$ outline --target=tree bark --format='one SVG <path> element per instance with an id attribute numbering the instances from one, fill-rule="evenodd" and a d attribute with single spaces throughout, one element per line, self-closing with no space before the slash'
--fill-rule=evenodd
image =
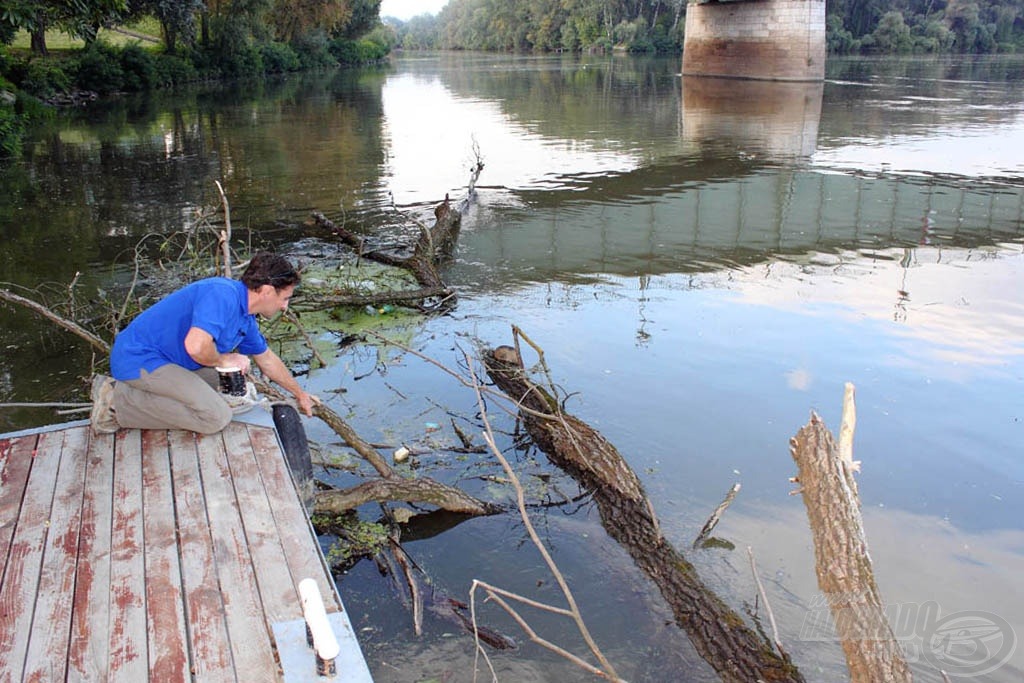
<path id="1" fill-rule="evenodd" d="M 880 593 L 874 577 L 860 512 L 860 504 L 853 473 L 856 468 L 851 457 L 844 460 L 831 434 L 817 414 L 812 413 L 809 423 L 799 430 L 791 443 L 791 454 L 798 467 L 800 484 L 814 541 L 818 584 L 829 605 L 846 658 L 852 683 L 891 683 L 912 681 L 912 674 L 884 613 Z"/>
<path id="2" fill-rule="evenodd" d="M 30 49 L 33 54 L 44 56 L 49 55 L 46 43 L 45 33 L 46 29 L 44 25 L 40 25 L 30 33 Z"/>
<path id="3" fill-rule="evenodd" d="M 482 515 L 492 513 L 494 509 L 460 490 L 447 486 L 428 478 L 412 479 L 396 476 L 385 478 L 374 478 L 345 490 L 320 491 L 316 495 L 313 514 L 340 514 L 356 508 L 368 502 L 381 502 L 398 501 L 427 503 L 451 512 L 472 515 Z"/>
<path id="4" fill-rule="evenodd" d="M 592 491 L 604 529 L 627 550 L 639 568 L 653 580 L 674 612 L 677 624 L 685 630 L 698 653 L 715 669 L 723 681 L 742 683 L 754 681 L 803 681 L 801 674 L 789 661 L 772 650 L 771 645 L 746 626 L 741 616 L 729 607 L 701 582 L 694 567 L 662 537 L 654 513 L 638 478 L 613 445 L 598 432 L 577 418 L 562 411 L 556 399 L 526 377 L 517 353 L 508 346 L 484 353 L 484 362 L 488 375 L 497 386 L 521 406 L 520 416 L 529 434 L 555 465 L 559 466 Z"/>
<path id="5" fill-rule="evenodd" d="M 409 290 L 382 292 L 370 295 L 353 294 L 345 295 L 323 295 L 317 294 L 315 300 L 302 301 L 299 305 L 293 306 L 298 310 L 322 310 L 341 306 L 362 307 L 369 305 L 376 306 L 387 304 L 405 304 L 435 297 L 444 297 L 451 294 L 451 290 L 443 288 L 424 288 Z"/>

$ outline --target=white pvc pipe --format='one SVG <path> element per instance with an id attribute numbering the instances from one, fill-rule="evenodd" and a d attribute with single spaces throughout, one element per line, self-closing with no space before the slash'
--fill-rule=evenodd
<path id="1" fill-rule="evenodd" d="M 314 650 L 319 658 L 326 661 L 334 660 L 340 653 L 340 647 L 328 620 L 323 602 L 315 580 L 307 577 L 299 583 L 299 590 L 304 618 L 312 636 Z"/>

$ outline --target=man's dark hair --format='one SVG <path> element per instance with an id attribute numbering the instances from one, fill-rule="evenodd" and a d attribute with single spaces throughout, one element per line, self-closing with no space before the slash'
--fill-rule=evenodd
<path id="1" fill-rule="evenodd" d="M 248 266 L 242 275 L 241 280 L 249 290 L 256 290 L 263 285 L 270 285 L 279 290 L 286 287 L 298 284 L 301 279 L 298 273 L 288 260 L 281 256 L 268 252 L 259 252 L 251 260 Z"/>

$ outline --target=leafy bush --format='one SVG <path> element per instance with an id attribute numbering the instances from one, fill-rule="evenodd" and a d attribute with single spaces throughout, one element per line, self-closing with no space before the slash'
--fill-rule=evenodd
<path id="1" fill-rule="evenodd" d="M 47 98 L 60 93 L 67 92 L 71 87 L 73 79 L 57 64 L 49 60 L 33 59 L 27 63 L 20 84 L 21 89 L 30 94 L 40 98 Z"/>
<path id="2" fill-rule="evenodd" d="M 152 54 L 141 47 L 137 42 L 125 46 L 120 53 L 120 63 L 123 75 L 123 89 L 130 91 L 148 90 L 155 85 L 156 75 L 155 59 Z"/>
<path id="3" fill-rule="evenodd" d="M 653 53 L 657 51 L 654 44 L 649 38 L 640 38 L 629 43 L 628 48 L 628 52 L 636 54 L 639 53 Z"/>
<path id="4" fill-rule="evenodd" d="M 13 105 L 4 103 L 0 105 L 0 156 L 5 157 L 17 156 L 20 152 L 24 125 L 22 119 L 17 113 Z"/>
<path id="5" fill-rule="evenodd" d="M 158 55 L 155 60 L 153 82 L 156 87 L 168 87 L 185 83 L 196 80 L 198 71 L 191 61 L 177 55 Z"/>
<path id="6" fill-rule="evenodd" d="M 351 40 L 341 38 L 331 41 L 330 51 L 341 65 L 353 65 L 373 63 L 384 59 L 388 53 L 388 47 L 367 39 Z"/>
<path id="7" fill-rule="evenodd" d="M 328 68 L 337 66 L 338 62 L 330 49 L 331 44 L 324 32 L 320 31 L 313 31 L 297 37 L 292 42 L 292 46 L 298 57 L 302 69 L 311 69 Z"/>
<path id="8" fill-rule="evenodd" d="M 0 21 L 0 45 L 10 45 L 14 40 L 18 30 L 17 26 L 13 23 L 8 21 Z"/>
<path id="9" fill-rule="evenodd" d="M 260 49 L 262 61 L 265 72 L 270 73 L 280 73 L 297 70 L 301 67 L 299 58 L 295 51 L 288 45 L 282 43 L 272 42 L 261 45 Z"/>
<path id="10" fill-rule="evenodd" d="M 855 53 L 861 49 L 861 41 L 855 39 L 851 32 L 844 28 L 842 16 L 831 14 L 827 17 L 826 24 L 826 43 L 828 52 L 835 54 L 846 54 Z"/>
<path id="11" fill-rule="evenodd" d="M 103 94 L 121 91 L 124 84 L 124 72 L 118 54 L 111 47 L 97 41 L 83 51 L 79 57 L 76 83 L 79 88 Z"/>
<path id="12" fill-rule="evenodd" d="M 220 28 L 220 34 L 217 48 L 211 54 L 213 64 L 218 70 L 221 76 L 229 78 L 250 78 L 257 77 L 263 74 L 263 64 L 260 50 L 253 45 L 244 21 L 240 18 L 232 18 L 224 21 Z"/>

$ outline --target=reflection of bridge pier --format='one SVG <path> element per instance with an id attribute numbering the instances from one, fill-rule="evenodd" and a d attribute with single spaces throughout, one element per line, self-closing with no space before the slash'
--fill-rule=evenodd
<path id="1" fill-rule="evenodd" d="M 826 49 L 825 38 L 825 0 L 731 0 L 726 2 L 698 0 L 689 2 L 686 15 L 683 61 L 683 74 L 690 75 L 792 81 L 823 81 Z"/>
<path id="2" fill-rule="evenodd" d="M 775 82 L 713 78 L 684 77 L 682 92 L 682 131 L 684 143 L 694 151 L 698 151 L 709 142 L 727 141 L 731 147 L 774 158 L 793 158 L 808 157 L 815 151 L 822 105 L 823 82 Z"/>

